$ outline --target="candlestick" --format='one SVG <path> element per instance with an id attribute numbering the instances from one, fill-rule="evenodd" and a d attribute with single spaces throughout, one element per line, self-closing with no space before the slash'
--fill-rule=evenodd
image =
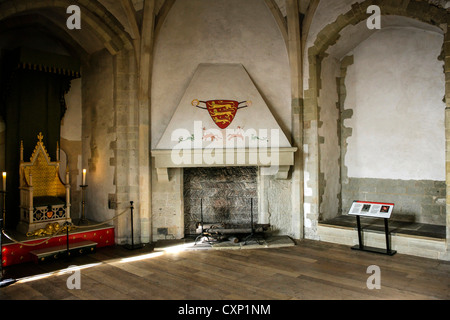
<path id="1" fill-rule="evenodd" d="M 0 228 L 4 228 L 6 223 L 6 191 L 2 191 L 3 199 L 2 217 L 2 223 L 0 224 Z M 1 233 L 0 236 L 1 238 Z"/>
<path id="2" fill-rule="evenodd" d="M 83 172 L 82 185 L 86 185 L 86 169 L 83 169 Z"/>
<path id="3" fill-rule="evenodd" d="M 1 190 L 6 191 L 6 177 L 7 173 L 5 172 L 2 173 L 3 179 L 3 189 Z"/>

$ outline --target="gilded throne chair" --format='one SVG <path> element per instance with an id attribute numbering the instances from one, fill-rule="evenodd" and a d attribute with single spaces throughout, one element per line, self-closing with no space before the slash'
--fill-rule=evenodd
<path id="1" fill-rule="evenodd" d="M 59 172 L 60 163 L 59 158 L 59 147 L 57 144 L 56 161 L 52 161 L 42 140 L 43 138 L 42 133 L 39 133 L 38 140 L 29 162 L 23 162 L 23 142 L 21 142 L 20 159 L 20 221 L 17 230 L 30 236 L 39 233 L 39 230 L 44 230 L 51 226 L 53 230 L 60 226 L 65 222 L 71 222 L 70 215 L 70 186 L 67 171 L 65 185 L 61 180 Z"/>

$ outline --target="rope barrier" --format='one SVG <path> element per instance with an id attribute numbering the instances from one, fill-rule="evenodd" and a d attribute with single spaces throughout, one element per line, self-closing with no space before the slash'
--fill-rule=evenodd
<path id="1" fill-rule="evenodd" d="M 43 242 L 35 243 L 31 244 L 23 242 L 20 241 L 15 239 L 9 235 L 3 230 L 2 229 L 2 234 L 7 238 L 17 244 L 20 244 L 26 246 L 35 247 L 33 246 L 38 246 L 47 242 L 53 238 L 57 237 L 60 233 L 65 232 L 66 232 L 65 228 L 62 228 L 59 230 L 54 234 L 42 241 Z M 75 229 L 81 228 L 80 229 L 86 228 L 86 229 L 95 227 L 103 225 L 116 219 L 127 212 L 132 207 L 127 207 L 124 211 L 110 219 L 103 222 L 95 225 L 83 226 L 75 226 Z"/>
<path id="2" fill-rule="evenodd" d="M 80 228 L 81 229 L 85 228 L 85 229 L 99 226 L 103 225 L 116 219 L 127 212 L 129 208 L 130 210 L 131 208 L 132 207 L 127 207 L 124 211 L 110 219 L 98 224 L 85 226 L 76 226 L 76 228 Z"/>
<path id="3" fill-rule="evenodd" d="M 64 228 L 63 228 L 59 230 L 53 235 L 48 238 L 47 238 L 41 242 L 32 244 L 25 243 L 17 240 L 11 237 L 10 235 L 6 234 L 4 230 L 2 230 L 2 234 L 7 238 L 15 243 L 20 244 L 26 246 L 35 247 L 33 246 L 38 246 L 42 244 L 59 235 L 60 232 L 64 231 Z"/>

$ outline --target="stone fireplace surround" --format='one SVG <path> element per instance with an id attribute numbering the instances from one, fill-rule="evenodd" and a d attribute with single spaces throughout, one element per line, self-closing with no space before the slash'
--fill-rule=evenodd
<path id="1" fill-rule="evenodd" d="M 273 223 L 280 232 L 285 234 L 289 233 L 291 222 L 291 189 L 290 169 L 294 162 L 294 154 L 298 148 L 293 147 L 242 64 L 200 64 L 197 69 L 158 143 L 152 151 L 155 178 L 152 191 L 153 197 L 152 201 L 154 240 L 169 238 L 179 239 L 195 231 L 195 223 L 200 221 L 200 199 L 203 199 L 204 222 L 215 223 L 219 222 L 238 225 L 250 225 L 250 205 L 253 198 L 254 223 L 269 224 Z M 217 127 L 207 110 L 198 107 L 193 101 L 216 99 L 252 102 L 246 107 L 238 110 L 230 125 L 225 129 Z"/>

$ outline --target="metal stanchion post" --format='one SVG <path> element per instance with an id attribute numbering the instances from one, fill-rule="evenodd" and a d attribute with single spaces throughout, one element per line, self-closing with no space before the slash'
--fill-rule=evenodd
<path id="1" fill-rule="evenodd" d="M 66 260 L 69 261 L 70 261 L 70 255 L 69 238 L 69 227 L 70 223 L 66 220 L 66 222 L 62 225 L 66 227 Z"/>
<path id="2" fill-rule="evenodd" d="M 129 250 L 139 249 L 143 247 L 145 245 L 141 244 L 134 244 L 134 229 L 133 212 L 134 208 L 133 203 L 135 202 L 131 201 L 130 200 L 130 205 L 131 205 L 130 209 L 131 213 L 131 245 L 128 244 L 124 247 Z"/>
<path id="3" fill-rule="evenodd" d="M 2 243 L 4 224 L 6 212 L 6 191 L 0 191 L 3 195 L 3 202 L 2 217 L 0 217 L 0 288 L 8 286 L 16 282 L 18 280 L 12 279 L 4 279 L 3 264 L 3 252 Z"/>
<path id="4" fill-rule="evenodd" d="M 88 225 L 89 223 L 89 222 L 85 217 L 85 191 L 88 186 L 89 185 L 80 185 L 80 186 L 82 189 L 82 215 L 80 221 L 79 219 L 78 225 Z"/>

